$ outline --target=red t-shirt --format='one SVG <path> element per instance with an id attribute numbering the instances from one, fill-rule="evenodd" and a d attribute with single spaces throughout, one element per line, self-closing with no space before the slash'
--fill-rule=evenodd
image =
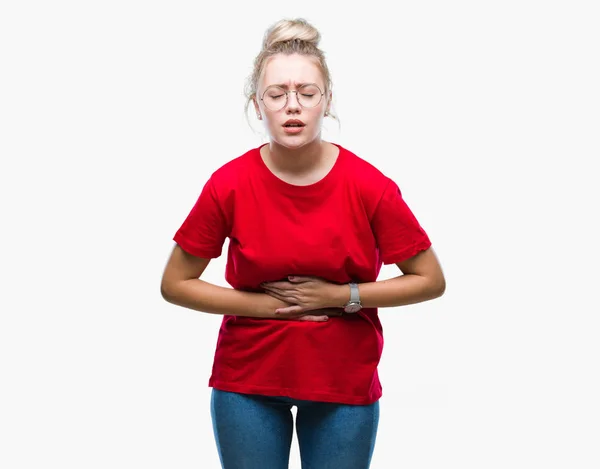
<path id="1" fill-rule="evenodd" d="M 382 265 L 400 262 L 430 247 L 430 240 L 405 202 L 397 185 L 373 166 L 337 143 L 339 155 L 332 169 L 323 179 L 309 186 L 297 186 L 286 183 L 271 172 L 263 161 L 258 147 L 227 163 L 212 174 L 191 211 L 173 238 L 187 253 L 204 258 L 220 257 L 225 239 L 230 238 L 225 278 L 232 288 L 249 291 L 261 291 L 260 282 L 281 280 L 290 275 L 317 276 L 336 283 L 376 281 Z M 381 398 L 382 390 L 377 370 L 383 347 L 383 336 L 377 308 L 364 308 L 357 314 L 334 317 L 325 322 L 309 322 L 224 315 L 219 333 L 209 386 L 225 391 L 288 397 L 299 399 L 361 405 L 370 404 Z"/>

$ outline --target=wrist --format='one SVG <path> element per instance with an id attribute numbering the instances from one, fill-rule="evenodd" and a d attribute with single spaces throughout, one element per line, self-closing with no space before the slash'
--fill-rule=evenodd
<path id="1" fill-rule="evenodd" d="M 346 303 L 350 300 L 350 289 L 348 284 L 344 284 L 338 285 L 336 284 L 332 290 L 331 301 L 327 307 L 342 308 L 344 307 Z"/>
<path id="2" fill-rule="evenodd" d="M 269 294 L 263 293 L 262 295 L 264 296 L 263 301 L 261 301 L 261 309 L 259 317 L 263 318 L 272 319 L 280 319 L 280 316 L 275 313 L 276 310 L 280 308 L 285 308 L 291 306 L 291 304 L 273 297 Z"/>
<path id="3" fill-rule="evenodd" d="M 248 314 L 243 316 L 255 318 L 270 319 L 276 319 L 275 309 L 290 306 L 284 302 L 273 297 L 265 293 L 260 293 L 252 293 L 253 296 L 250 300 L 250 305 L 251 307 Z"/>
<path id="4" fill-rule="evenodd" d="M 350 282 L 347 286 L 349 287 L 350 293 L 349 298 L 347 302 L 344 306 L 344 312 L 349 314 L 358 313 L 362 309 L 362 305 L 360 295 L 359 285 L 355 282 Z"/>

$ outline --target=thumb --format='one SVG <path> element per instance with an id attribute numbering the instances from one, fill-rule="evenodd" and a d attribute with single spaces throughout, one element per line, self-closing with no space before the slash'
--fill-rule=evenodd
<path id="1" fill-rule="evenodd" d="M 288 314 L 300 313 L 304 310 L 299 306 L 295 305 L 293 306 L 286 307 L 284 308 L 280 308 L 276 309 L 275 313 L 278 314 L 283 314 L 281 315 Z"/>
<path id="2" fill-rule="evenodd" d="M 306 282 L 312 280 L 312 278 L 311 277 L 299 276 L 287 276 L 288 280 L 293 283 L 301 283 Z"/>
<path id="3" fill-rule="evenodd" d="M 328 320 L 328 316 L 324 315 L 323 316 L 311 315 L 306 315 L 296 319 L 299 321 L 320 322 L 324 322 Z"/>

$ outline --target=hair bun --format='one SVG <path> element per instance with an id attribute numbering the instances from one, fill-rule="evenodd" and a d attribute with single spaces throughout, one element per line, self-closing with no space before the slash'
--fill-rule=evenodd
<path id="1" fill-rule="evenodd" d="M 320 34 L 317 29 L 305 20 L 301 18 L 291 20 L 285 19 L 279 21 L 274 24 L 266 31 L 263 42 L 263 49 L 267 50 L 277 43 L 296 40 L 310 43 L 317 47 L 321 38 Z"/>

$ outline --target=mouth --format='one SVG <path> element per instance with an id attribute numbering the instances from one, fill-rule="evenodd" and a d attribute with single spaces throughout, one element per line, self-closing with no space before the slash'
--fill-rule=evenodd
<path id="1" fill-rule="evenodd" d="M 293 119 L 295 120 L 288 120 L 283 126 L 285 132 L 291 134 L 295 134 L 301 132 L 305 125 L 302 121 L 297 120 Z"/>

